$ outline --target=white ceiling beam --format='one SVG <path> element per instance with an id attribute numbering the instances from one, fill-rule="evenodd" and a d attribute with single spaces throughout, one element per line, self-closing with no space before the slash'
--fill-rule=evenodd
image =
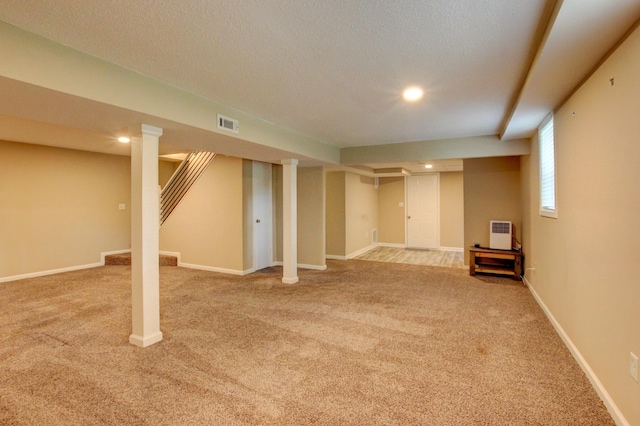
<path id="1" fill-rule="evenodd" d="M 29 85 L 35 89 L 30 91 L 39 94 L 41 102 L 26 103 L 23 97 L 18 98 L 25 107 L 21 115 L 15 112 L 19 106 L 11 96 L 3 96 L 0 100 L 0 114 L 15 116 L 25 119 L 36 120 L 34 115 L 47 116 L 45 122 L 68 126 L 70 120 L 78 127 L 105 133 L 115 133 L 138 122 L 121 122 L 130 119 L 136 119 L 143 115 L 152 124 L 170 130 L 172 126 L 167 127 L 168 122 L 205 131 L 209 134 L 232 139 L 249 155 L 252 147 L 273 149 L 290 153 L 301 158 L 308 158 L 323 162 L 339 163 L 339 148 L 267 122 L 213 100 L 202 97 L 147 76 L 54 42 L 7 24 L 0 21 L 0 78 L 10 91 L 9 82 L 15 82 L 21 94 Z M 240 120 L 240 135 L 230 135 L 217 127 L 216 117 L 218 113 Z M 56 108 L 57 112 L 52 110 L 50 96 L 64 97 L 65 104 L 77 105 L 74 117 L 70 108 Z M 104 124 L 112 116 L 108 114 L 119 114 L 120 122 Z M 164 140 L 178 145 L 181 141 L 171 141 L 171 135 L 168 131 Z M 92 113 L 94 107 L 102 108 L 100 114 Z M 96 123 L 96 116 L 101 119 Z"/>
<path id="2" fill-rule="evenodd" d="M 341 164 L 348 165 L 371 163 L 411 162 L 432 160 L 476 158 L 525 155 L 530 154 L 530 139 L 524 139 L 514 140 L 504 144 L 497 136 L 481 136 L 476 137 L 425 141 L 343 148 L 341 150 Z"/>

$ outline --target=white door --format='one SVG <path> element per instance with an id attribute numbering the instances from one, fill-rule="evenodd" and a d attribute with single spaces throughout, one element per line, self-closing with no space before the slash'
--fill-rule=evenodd
<path id="1" fill-rule="evenodd" d="M 253 228 L 254 250 L 254 269 L 257 270 L 272 266 L 273 262 L 273 235 L 272 212 L 272 183 L 271 164 L 263 163 L 253 161 L 253 177 L 252 181 L 253 199 Z"/>
<path id="2" fill-rule="evenodd" d="M 407 246 L 411 248 L 438 249 L 439 245 L 439 174 L 428 174 L 408 177 L 407 206 Z"/>

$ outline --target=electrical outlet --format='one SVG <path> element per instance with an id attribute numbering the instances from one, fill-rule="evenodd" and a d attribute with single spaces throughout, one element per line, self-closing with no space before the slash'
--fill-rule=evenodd
<path id="1" fill-rule="evenodd" d="M 638 382 L 638 358 L 634 353 L 630 352 L 630 374 L 633 379 L 637 382 Z"/>

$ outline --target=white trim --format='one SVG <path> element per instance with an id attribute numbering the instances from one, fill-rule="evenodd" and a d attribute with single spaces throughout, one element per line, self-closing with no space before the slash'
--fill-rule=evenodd
<path id="1" fill-rule="evenodd" d="M 273 222 L 273 210 L 272 205 L 273 197 L 272 168 L 270 163 L 266 163 L 255 161 L 251 161 L 252 177 L 251 214 L 252 232 L 251 236 L 253 248 L 253 267 L 254 271 L 268 267 L 268 265 L 258 264 L 257 259 L 260 259 L 260 254 L 266 249 L 259 243 L 264 243 L 268 252 L 265 256 L 269 259 L 273 259 L 273 243 L 274 239 Z M 264 175 L 266 183 L 267 201 L 266 205 L 260 206 L 257 201 L 260 197 L 257 196 L 259 192 L 258 187 L 263 187 L 258 183 L 257 175 Z M 268 235 L 267 241 L 259 241 L 257 229 L 259 223 L 265 227 Z M 262 215 L 266 213 L 266 217 Z"/>
<path id="2" fill-rule="evenodd" d="M 376 245 L 380 247 L 403 248 L 406 248 L 406 244 L 388 243 L 378 242 Z"/>
<path id="3" fill-rule="evenodd" d="M 404 177 L 403 181 L 404 185 L 404 195 L 403 220 L 404 232 L 405 248 L 407 248 L 408 242 L 408 200 L 409 194 L 408 196 L 409 185 L 408 178 L 410 175 Z"/>
<path id="4" fill-rule="evenodd" d="M 211 272 L 224 273 L 234 275 L 241 275 L 239 276 L 247 275 L 256 271 L 254 268 L 252 268 L 245 270 L 238 270 L 223 268 L 216 267 L 205 265 L 201 265 L 186 263 L 181 262 L 181 252 L 159 251 L 159 254 L 164 255 L 173 256 L 177 258 L 177 266 L 192 269 L 207 271 Z"/>
<path id="5" fill-rule="evenodd" d="M 105 258 L 110 255 L 114 255 L 127 253 L 131 253 L 131 249 L 122 249 L 124 250 L 119 250 L 106 252 L 102 252 L 101 255 L 101 265 L 99 266 L 104 266 L 106 263 Z"/>
<path id="6" fill-rule="evenodd" d="M 303 269 L 318 270 L 322 271 L 327 269 L 327 265 L 318 265 L 302 264 L 298 264 L 298 267 Z"/>
<path id="7" fill-rule="evenodd" d="M 538 303 L 573 356 L 585 374 L 605 405 L 616 424 L 620 426 L 630 426 L 630 424 L 625 418 L 617 406 L 587 362 L 548 308 L 529 281 L 525 276 L 524 282 Z"/>
<path id="8" fill-rule="evenodd" d="M 224 273 L 234 275 L 247 275 L 247 274 L 255 271 L 251 269 L 247 270 L 236 270 L 209 266 L 193 264 L 184 263 L 180 262 L 178 266 L 187 268 L 200 270 L 212 272 Z"/>
<path id="9" fill-rule="evenodd" d="M 302 269 L 319 270 L 325 270 L 327 269 L 327 265 L 317 265 L 303 264 L 297 263 L 297 267 Z M 274 261 L 272 265 L 275 266 L 282 266 L 284 262 L 280 261 Z"/>
<path id="10" fill-rule="evenodd" d="M 438 250 L 443 251 L 462 252 L 464 252 L 464 248 L 458 247 L 439 247 Z"/>
<path id="11" fill-rule="evenodd" d="M 0 283 L 15 281 L 25 279 L 34 278 L 67 272 L 104 266 L 104 262 L 99 262 L 91 264 L 80 265 L 52 270 L 42 271 L 37 272 L 18 275 L 5 277 L 0 278 Z"/>
<path id="12" fill-rule="evenodd" d="M 181 263 L 181 253 L 179 252 L 161 251 L 159 251 L 159 254 L 162 255 L 168 256 L 172 256 L 177 258 L 177 263 L 179 267 Z"/>
<path id="13" fill-rule="evenodd" d="M 5 277 L 0 277 L 0 283 L 8 282 L 32 278 L 34 278 L 51 275 L 68 272 L 105 266 L 105 257 L 109 255 L 127 253 L 131 252 L 131 249 L 124 249 L 122 250 L 111 251 L 105 252 L 101 252 L 100 256 L 101 260 L 95 263 L 66 267 L 52 270 L 48 270 L 29 273 Z"/>
<path id="14" fill-rule="evenodd" d="M 325 255 L 326 260 L 327 259 L 336 260 L 346 260 L 348 259 L 347 256 L 339 255 L 332 255 L 329 254 Z"/>
<path id="15" fill-rule="evenodd" d="M 163 333 L 160 331 L 156 333 L 145 337 L 131 334 L 129 338 L 129 343 L 139 347 L 144 348 L 156 343 L 162 341 L 163 337 Z"/>
<path id="16" fill-rule="evenodd" d="M 440 187 L 440 172 L 429 172 L 425 173 L 413 174 L 405 179 L 405 213 L 404 217 L 405 229 L 405 239 L 408 248 L 409 233 L 408 229 L 409 213 L 408 206 L 409 208 L 409 191 L 411 187 L 408 181 L 412 178 L 415 178 L 427 176 L 435 176 L 437 181 L 436 186 L 436 214 L 437 218 L 436 241 L 435 247 L 412 247 L 410 248 L 437 250 L 440 246 L 441 236 L 441 216 L 440 211 L 441 205 L 440 198 L 441 194 Z"/>
<path id="17" fill-rule="evenodd" d="M 538 128 L 538 142 L 539 190 L 539 216 L 557 219 L 558 215 L 558 208 L 557 204 L 558 200 L 557 191 L 557 152 L 555 140 L 554 121 L 553 123 L 554 115 L 552 111 L 543 119 Z M 552 154 L 553 152 L 553 193 L 554 197 L 552 210 L 543 206 L 543 200 L 544 195 L 543 190 L 543 171 L 544 167 L 543 160 L 543 143 L 549 140 L 542 138 L 544 128 L 550 124 L 551 126 L 551 143 L 553 146 Z"/>
<path id="18" fill-rule="evenodd" d="M 557 209 L 555 210 L 550 210 L 542 208 L 540 208 L 539 213 L 540 216 L 545 217 L 557 219 L 558 217 Z"/>
<path id="19" fill-rule="evenodd" d="M 369 246 L 364 248 L 350 254 L 345 257 L 348 259 L 352 259 L 365 253 L 375 248 L 377 246 L 375 245 L 371 245 Z"/>

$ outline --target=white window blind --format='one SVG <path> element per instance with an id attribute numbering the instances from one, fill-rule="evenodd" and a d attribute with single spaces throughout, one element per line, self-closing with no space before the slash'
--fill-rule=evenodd
<path id="1" fill-rule="evenodd" d="M 553 125 L 553 115 L 551 114 L 544 119 L 539 128 L 540 164 L 540 214 L 544 216 L 553 217 L 557 217 L 556 198 L 555 158 L 554 128 Z"/>

